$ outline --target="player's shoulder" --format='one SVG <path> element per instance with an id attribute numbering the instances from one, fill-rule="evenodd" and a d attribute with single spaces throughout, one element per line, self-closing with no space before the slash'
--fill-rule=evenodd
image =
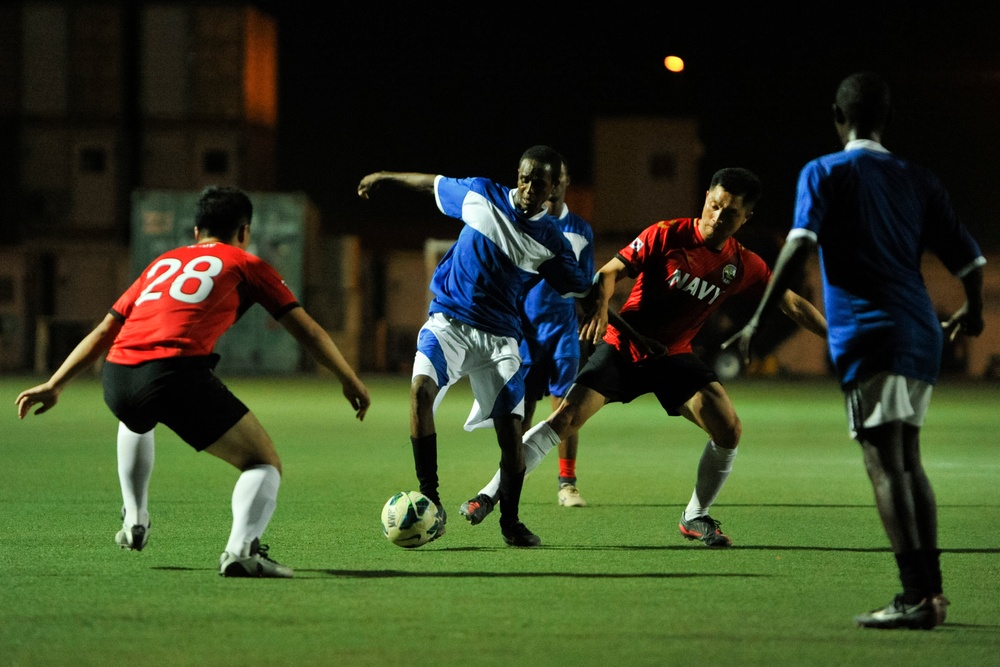
<path id="1" fill-rule="evenodd" d="M 684 231 L 693 227 L 693 218 L 672 218 L 658 221 L 646 229 L 663 233 Z"/>

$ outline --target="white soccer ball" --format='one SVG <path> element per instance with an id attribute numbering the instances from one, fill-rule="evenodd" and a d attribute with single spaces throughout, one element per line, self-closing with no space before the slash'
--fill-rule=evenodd
<path id="1" fill-rule="evenodd" d="M 403 548 L 412 548 L 419 547 L 429 542 L 438 533 L 437 507 L 429 498 L 417 491 L 395 493 L 382 508 L 381 519 L 383 532 L 388 541 Z"/>

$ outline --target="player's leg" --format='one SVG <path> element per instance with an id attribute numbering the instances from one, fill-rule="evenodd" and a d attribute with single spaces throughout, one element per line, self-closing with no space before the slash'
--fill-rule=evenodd
<path id="1" fill-rule="evenodd" d="M 557 498 L 560 506 L 571 507 L 586 507 L 586 502 L 582 497 L 577 487 L 577 480 L 576 465 L 579 436 L 578 431 L 561 439 L 558 445 L 558 483 Z M 563 401 L 563 396 L 551 395 L 553 412 L 558 410 Z"/>
<path id="2" fill-rule="evenodd" d="M 884 373 L 868 379 L 846 390 L 847 409 L 852 437 L 860 443 L 866 470 L 871 482 L 878 512 L 895 558 L 903 590 L 888 606 L 854 617 L 859 626 L 885 629 L 902 628 L 930 629 L 944 620 L 947 601 L 941 594 L 941 579 L 937 548 L 936 503 L 919 455 L 919 431 L 930 400 L 931 385 L 901 376 Z"/>
<path id="3" fill-rule="evenodd" d="M 605 397 L 597 391 L 581 385 L 574 385 L 557 409 L 546 419 L 533 427 L 523 435 L 525 474 L 530 474 L 541 462 L 550 451 L 555 448 L 563 438 L 560 433 L 575 435 L 586 421 L 606 403 Z M 501 473 L 499 469 L 489 483 L 481 489 L 478 495 L 462 505 L 462 514 L 474 525 L 480 523 L 493 509 L 492 501 L 496 498 L 499 491 Z"/>
<path id="4" fill-rule="evenodd" d="M 498 505 L 500 509 L 500 528 L 505 541 L 509 546 L 526 547 L 537 546 L 541 544 L 540 538 L 529 530 L 520 519 L 519 508 L 525 473 L 522 437 L 521 419 L 518 415 L 494 416 L 494 424 L 501 453 L 498 490 Z"/>
<path id="5" fill-rule="evenodd" d="M 937 616 L 936 623 L 940 624 L 944 622 L 949 601 L 944 597 L 940 559 L 941 552 L 938 546 L 938 523 L 936 497 L 929 479 L 922 464 L 919 443 L 920 427 L 904 424 L 903 431 L 904 465 L 911 477 L 916 522 L 920 547 L 928 580 L 928 591 L 931 595 Z"/>
<path id="6" fill-rule="evenodd" d="M 938 613 L 932 601 L 936 594 L 940 594 L 940 569 L 931 572 L 920 542 L 921 532 L 918 526 L 915 487 L 918 483 L 907 469 L 904 441 L 906 424 L 896 421 L 865 429 L 858 434 L 866 470 L 872 485 L 877 509 L 895 558 L 903 591 L 887 607 L 856 616 L 855 620 L 859 626 L 882 628 L 912 627 L 929 629 L 938 623 Z M 940 607 L 943 620 L 945 601 Z"/>
<path id="7" fill-rule="evenodd" d="M 462 376 L 462 361 L 466 356 L 462 326 L 436 313 L 426 321 L 419 333 L 411 381 L 410 404 L 410 437 L 416 475 L 420 491 L 437 505 L 441 527 L 434 539 L 444 536 L 446 516 L 439 493 L 436 426 L 434 417 L 439 398 L 449 385 Z"/>
<path id="8" fill-rule="evenodd" d="M 155 452 L 154 429 L 141 433 L 133 432 L 121 421 L 117 433 L 117 464 L 123 504 L 122 509 L 123 526 L 115 536 L 116 543 L 124 549 L 140 551 L 146 546 L 149 537 L 150 523 L 148 508 L 148 487 L 154 464 Z"/>
<path id="9" fill-rule="evenodd" d="M 225 550 L 220 557 L 220 574 L 227 576 L 252 577 L 291 577 L 294 570 L 269 559 L 267 545 L 261 545 L 260 541 L 274 513 L 281 480 L 281 462 L 270 437 L 252 412 L 247 411 L 242 418 L 204 451 L 228 462 L 241 471 L 233 490 L 231 502 L 233 521 L 230 535 Z"/>
<path id="10" fill-rule="evenodd" d="M 694 394 L 680 409 L 680 414 L 700 427 L 710 436 L 699 460 L 694 491 L 682 515 L 679 527 L 683 535 L 689 539 L 699 539 L 711 547 L 731 547 L 731 540 L 719 530 L 719 522 L 711 518 L 709 510 L 721 491 L 731 472 L 741 434 L 741 422 L 725 390 L 719 382 L 713 381 Z"/>

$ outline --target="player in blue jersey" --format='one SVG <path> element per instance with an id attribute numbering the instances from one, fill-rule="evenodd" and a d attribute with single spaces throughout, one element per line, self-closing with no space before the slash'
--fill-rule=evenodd
<path id="1" fill-rule="evenodd" d="M 435 401 L 441 391 L 467 375 L 477 404 L 465 426 L 468 431 L 492 419 L 501 453 L 499 495 L 501 533 L 508 546 L 533 547 L 542 543 L 519 519 L 519 504 L 525 469 L 522 441 L 524 387 L 518 350 L 522 334 L 520 300 L 527 282 L 537 273 L 565 297 L 587 295 L 591 285 L 591 275 L 581 270 L 571 246 L 547 213 L 545 205 L 559 179 L 563 158 L 548 146 L 535 146 L 524 152 L 519 163 L 516 188 L 509 188 L 484 178 L 450 178 L 439 175 L 404 172 L 378 172 L 365 176 L 358 185 L 358 196 L 368 199 L 374 188 L 386 182 L 434 195 L 439 211 L 465 223 L 455 243 L 438 263 L 431 281 L 432 300 L 428 319 L 419 332 L 411 385 L 411 441 L 420 491 L 437 504 L 441 527 L 436 537 L 443 535 L 446 516 L 438 491 L 436 428 L 434 422 Z"/>
<path id="2" fill-rule="evenodd" d="M 524 336 L 520 346 L 525 382 L 525 412 L 523 430 L 530 428 L 537 402 L 547 394 L 551 396 L 554 410 L 569 391 L 580 365 L 581 345 L 579 338 L 576 300 L 563 298 L 548 282 L 540 281 L 525 293 L 522 307 Z M 593 245 L 594 239 L 592 228 L 586 220 L 570 211 L 565 202 L 566 190 L 570 182 L 568 170 L 564 160 L 559 181 L 554 188 L 546 206 L 577 256 L 581 268 L 587 276 L 594 273 Z M 575 465 L 579 437 L 575 433 L 559 442 L 559 472 L 557 496 L 560 505 L 570 507 L 587 505 L 576 487 Z M 500 471 L 474 498 L 462 504 L 461 512 L 472 524 L 478 524 L 492 511 L 498 491 Z"/>
<path id="3" fill-rule="evenodd" d="M 858 626 L 874 628 L 931 628 L 944 622 L 948 602 L 943 594 L 937 535 L 937 511 L 934 493 L 921 461 L 919 434 L 940 369 L 944 334 L 977 336 L 983 331 L 982 267 L 986 263 L 975 240 L 956 216 L 944 187 L 931 172 L 890 153 L 880 142 L 891 113 L 890 90 L 878 73 L 862 72 L 846 77 L 837 88 L 834 107 L 835 125 L 845 150 L 810 161 L 800 172 L 794 221 L 760 305 L 745 328 L 725 344 L 738 343 L 745 358 L 749 357 L 751 338 L 792 279 L 802 271 L 807 254 L 817 245 L 820 253 L 830 353 L 845 396 L 850 433 L 860 444 L 879 514 L 897 563 L 903 590 L 888 606 L 854 617 Z M 966 301 L 946 323 L 940 323 L 920 272 L 924 247 L 934 252 L 963 285 Z"/>

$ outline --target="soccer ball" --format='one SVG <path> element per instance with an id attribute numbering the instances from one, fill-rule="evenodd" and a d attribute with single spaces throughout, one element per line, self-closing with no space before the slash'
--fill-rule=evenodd
<path id="1" fill-rule="evenodd" d="M 428 497 L 416 491 L 395 493 L 383 506 L 381 514 L 382 530 L 387 540 L 393 544 L 405 548 L 419 547 L 429 542 L 438 533 L 437 507 Z"/>

